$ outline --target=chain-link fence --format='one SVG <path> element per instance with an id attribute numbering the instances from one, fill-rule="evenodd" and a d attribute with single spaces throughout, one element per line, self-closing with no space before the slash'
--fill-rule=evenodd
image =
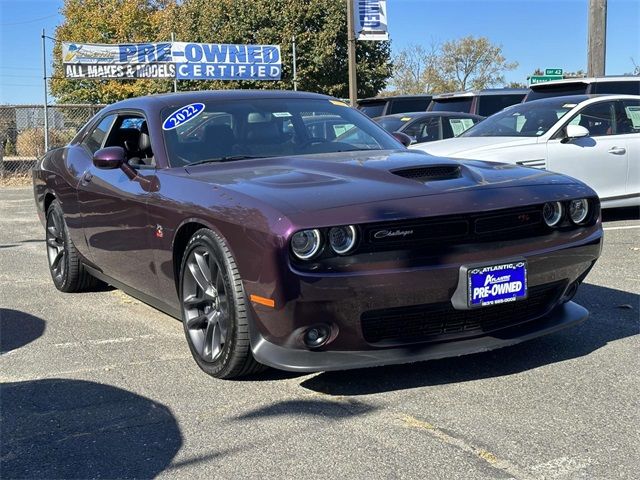
<path id="1" fill-rule="evenodd" d="M 45 152 L 44 117 L 44 105 L 0 105 L 0 179 L 4 180 L 13 178 L 28 177 L 31 169 L 37 161 Z M 61 104 L 48 106 L 48 141 L 50 149 L 67 144 L 84 124 L 105 105 L 89 105 Z"/>

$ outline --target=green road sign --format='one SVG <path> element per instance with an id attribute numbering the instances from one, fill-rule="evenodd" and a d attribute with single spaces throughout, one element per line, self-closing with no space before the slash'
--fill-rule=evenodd
<path id="1" fill-rule="evenodd" d="M 535 75 L 530 77 L 529 78 L 529 83 L 530 85 L 535 84 L 551 81 L 564 79 L 562 75 Z"/>
<path id="2" fill-rule="evenodd" d="M 551 69 L 546 69 L 545 71 L 545 75 L 548 76 L 562 76 L 563 74 L 563 69 L 557 68 L 553 68 Z"/>

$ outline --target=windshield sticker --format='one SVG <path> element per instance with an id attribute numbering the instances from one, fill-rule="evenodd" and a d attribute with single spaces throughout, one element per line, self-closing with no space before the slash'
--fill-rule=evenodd
<path id="1" fill-rule="evenodd" d="M 403 117 L 400 119 L 402 122 L 406 122 L 411 120 L 411 117 Z"/>
<path id="2" fill-rule="evenodd" d="M 291 113 L 287 112 L 274 112 L 271 114 L 275 117 L 291 117 L 292 115 Z"/>
<path id="3" fill-rule="evenodd" d="M 193 103 L 180 108 L 175 111 L 165 119 L 162 126 L 163 130 L 172 130 L 192 120 L 205 110 L 205 106 L 203 103 Z"/>
<path id="4" fill-rule="evenodd" d="M 346 107 L 348 106 L 347 104 L 341 101 L 335 100 L 329 100 L 331 104 L 332 103 L 334 105 Z"/>
<path id="5" fill-rule="evenodd" d="M 577 104 L 573 103 L 567 103 L 563 105 L 562 104 L 562 108 L 569 109 L 573 108 L 577 106 Z"/>

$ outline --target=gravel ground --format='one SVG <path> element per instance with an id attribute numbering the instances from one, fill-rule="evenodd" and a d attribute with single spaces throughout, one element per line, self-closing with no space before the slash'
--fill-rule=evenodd
<path id="1" fill-rule="evenodd" d="M 63 294 L 54 289 L 47 269 L 42 227 L 38 222 L 30 188 L 0 188 L 0 282 L 1 478 L 147 478 L 151 477 L 254 478 L 481 478 L 554 479 L 637 478 L 640 469 L 639 402 L 640 222 L 635 211 L 619 210 L 607 214 L 604 254 L 577 295 L 577 301 L 591 310 L 591 318 L 579 327 L 499 351 L 411 365 L 344 372 L 298 375 L 271 370 L 258 378 L 226 382 L 207 377 L 192 361 L 179 322 L 114 289 L 84 294 Z"/>

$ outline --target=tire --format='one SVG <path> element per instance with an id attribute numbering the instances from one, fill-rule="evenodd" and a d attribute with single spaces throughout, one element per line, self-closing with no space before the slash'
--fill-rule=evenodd
<path id="1" fill-rule="evenodd" d="M 248 311 L 242 281 L 234 259 L 223 238 L 211 230 L 204 228 L 197 231 L 188 242 L 182 259 L 180 271 L 179 294 L 184 331 L 191 352 L 198 366 L 206 373 L 216 378 L 228 379 L 257 373 L 267 368 L 254 360 L 250 349 Z"/>
<path id="2" fill-rule="evenodd" d="M 94 288 L 99 284 L 98 280 L 87 272 L 75 247 L 69 235 L 62 209 L 58 200 L 54 200 L 47 210 L 46 223 L 46 244 L 49 269 L 55 287 L 60 291 L 69 293 L 85 291 Z"/>

